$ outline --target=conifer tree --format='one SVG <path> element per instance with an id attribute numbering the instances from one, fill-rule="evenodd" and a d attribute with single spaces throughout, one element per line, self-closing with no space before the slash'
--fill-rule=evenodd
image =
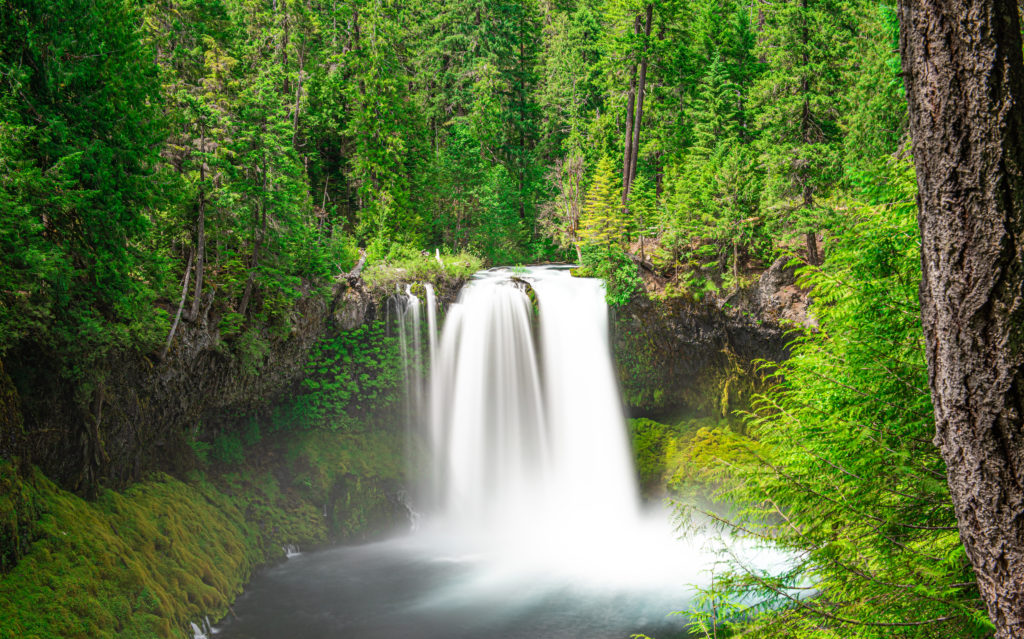
<path id="1" fill-rule="evenodd" d="M 836 0 L 786 0 L 767 7 L 756 50 L 758 57 L 764 60 L 764 70 L 752 92 L 758 114 L 760 157 L 767 170 L 763 204 L 774 212 L 779 234 L 800 234 L 805 238 L 808 261 L 818 263 L 819 255 L 816 234 L 832 224 L 832 214 L 826 201 L 841 174 L 842 143 L 839 121 L 842 104 L 842 72 L 853 37 L 852 18 Z"/>
<path id="2" fill-rule="evenodd" d="M 625 239 L 625 221 L 622 216 L 620 189 L 617 183 L 612 162 L 608 157 L 604 157 L 598 163 L 591 183 L 588 189 L 580 221 L 579 239 L 584 245 L 604 248 L 622 245 Z"/>

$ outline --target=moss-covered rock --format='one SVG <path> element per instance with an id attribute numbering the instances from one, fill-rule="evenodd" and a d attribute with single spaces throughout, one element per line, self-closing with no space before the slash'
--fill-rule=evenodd
<path id="1" fill-rule="evenodd" d="M 20 407 L 20 400 L 17 390 L 5 369 L 2 361 L 0 361 L 0 459 L 11 457 L 16 454 L 17 448 L 21 443 L 23 435 L 23 419 Z"/>
<path id="2" fill-rule="evenodd" d="M 681 419 L 673 424 L 665 424 L 646 418 L 629 419 L 629 427 L 642 493 L 648 500 L 669 497 L 691 500 L 702 498 L 705 487 L 700 472 L 705 461 L 699 457 L 707 451 L 701 447 L 708 433 L 733 432 L 742 430 L 742 422 L 736 419 L 692 416 Z"/>
<path id="3" fill-rule="evenodd" d="M 15 639 L 66 637 L 180 637 L 188 621 L 210 613 L 224 612 L 257 564 L 266 558 L 260 550 L 258 526 L 246 520 L 238 504 L 203 481 L 187 483 L 158 475 L 123 492 L 103 491 L 95 502 L 88 502 L 59 488 L 36 470 L 27 477 L 17 477 L 9 464 L 0 472 L 34 503 L 38 515 L 36 540 L 18 564 L 0 579 L 0 637 Z"/>

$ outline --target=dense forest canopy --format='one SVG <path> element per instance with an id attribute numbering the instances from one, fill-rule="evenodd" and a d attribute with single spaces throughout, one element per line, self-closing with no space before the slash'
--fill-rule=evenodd
<path id="1" fill-rule="evenodd" d="M 494 264 L 578 257 L 609 276 L 608 263 L 629 272 L 628 253 L 694 289 L 735 286 L 746 268 L 802 247 L 811 262 L 819 261 L 821 236 L 844 226 L 847 195 L 896 152 L 904 139 L 905 113 L 897 70 L 895 7 L 881 3 L 800 2 L 750 6 L 728 1 L 672 2 L 387 2 L 194 0 L 161 2 L 24 2 L 4 1 L 0 57 L 3 81 L 3 302 L 0 329 L 5 351 L 30 334 L 67 354 L 69 373 L 87 366 L 88 353 L 114 345 L 150 345 L 167 331 L 185 274 L 192 271 L 182 316 L 194 320 L 214 296 L 242 323 L 253 314 L 272 315 L 306 281 L 351 268 L 358 244 L 374 259 L 439 248 L 472 251 Z"/>
<path id="2" fill-rule="evenodd" d="M 426 0 L 410 3 L 376 0 L 0 0 L 0 360 L 47 363 L 43 374 L 69 383 L 82 414 L 100 421 L 105 373 L 100 360 L 114 350 L 134 350 L 163 360 L 179 323 L 203 322 L 215 307 L 222 335 L 239 335 L 258 324 L 287 337 L 293 301 L 325 292 L 333 277 L 351 271 L 363 255 L 370 264 L 470 253 L 489 265 L 573 260 L 607 281 L 609 302 L 622 305 L 647 282 L 658 294 L 702 297 L 735 292 L 779 257 L 796 258 L 817 298 L 819 329 L 800 336 L 779 385 L 762 397 L 743 427 L 702 432 L 696 450 L 717 497 L 732 508 L 731 530 L 780 543 L 798 558 L 785 575 L 733 570 L 707 595 L 709 619 L 721 625 L 726 596 L 741 593 L 759 613 L 758 636 L 906 637 L 985 636 L 992 631 L 959 536 L 941 456 L 929 443 L 935 429 L 916 293 L 920 244 L 895 3 L 869 0 L 790 0 L 744 3 L 733 0 Z M 728 618 L 748 628 L 750 607 Z M 238 348 L 261 349 L 255 337 Z"/>

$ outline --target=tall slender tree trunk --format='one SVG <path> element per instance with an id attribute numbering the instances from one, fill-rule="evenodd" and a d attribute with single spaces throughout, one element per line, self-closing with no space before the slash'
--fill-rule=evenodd
<path id="1" fill-rule="evenodd" d="M 159 357 L 162 362 L 165 359 L 168 353 L 181 318 L 185 301 L 188 291 L 189 280 L 192 268 L 193 260 L 192 254 L 190 253 L 184 278 L 181 297 L 179 303 L 168 337 Z"/>
<path id="2" fill-rule="evenodd" d="M 630 154 L 630 166 L 628 183 L 625 187 L 628 202 L 628 194 L 635 179 L 637 166 L 640 136 L 642 125 L 643 105 L 646 89 L 646 80 L 649 58 L 647 42 L 650 36 L 653 10 L 653 4 L 647 4 L 645 11 L 644 38 L 643 53 L 640 68 L 639 86 L 637 92 L 637 107 L 633 129 L 632 150 Z"/>
<path id="3" fill-rule="evenodd" d="M 242 299 L 240 303 L 238 313 L 244 317 L 251 299 L 255 285 L 255 276 L 260 263 L 260 256 L 262 245 L 268 229 L 268 223 L 266 193 L 269 186 L 268 169 L 264 151 L 263 164 L 263 184 L 260 210 L 259 227 L 254 242 L 250 265 L 250 269 Z"/>
<path id="4" fill-rule="evenodd" d="M 637 64 L 634 59 L 629 72 L 630 80 L 629 91 L 627 95 L 623 166 L 622 177 L 623 188 L 622 193 L 622 205 L 625 209 L 627 202 L 627 188 L 631 164 L 632 138 L 632 131 L 635 101 L 636 97 Z M 640 17 L 636 16 L 634 23 L 634 35 L 640 35 Z"/>
<path id="5" fill-rule="evenodd" d="M 206 197 L 206 176 L 205 157 L 200 163 L 200 181 L 196 229 L 196 277 L 192 305 L 186 317 L 189 322 L 194 322 L 199 316 L 203 286 L 205 262 L 205 246 L 206 242 L 205 229 Z M 200 138 L 200 150 L 205 153 L 205 132 Z"/>
<path id="6" fill-rule="evenodd" d="M 813 229 L 806 231 L 805 236 L 806 245 L 808 256 L 808 263 L 812 265 L 819 264 L 819 254 L 818 250 L 816 233 Z M 808 209 L 813 208 L 813 191 L 810 185 L 805 185 L 803 191 L 803 208 Z"/>
<path id="7" fill-rule="evenodd" d="M 651 32 L 653 13 L 653 4 L 647 4 L 645 8 L 644 37 L 642 58 L 640 68 L 639 84 L 637 92 L 637 105 L 632 140 L 627 142 L 632 148 L 629 156 L 630 160 L 628 179 L 623 189 L 624 207 L 627 216 L 629 211 L 629 197 L 633 183 L 635 179 L 638 161 L 640 137 L 642 128 L 643 106 L 646 89 L 646 81 L 649 58 L 648 42 Z M 639 243 L 641 261 L 645 259 L 644 239 L 643 230 L 643 219 L 640 218 Z"/>
<path id="8" fill-rule="evenodd" d="M 809 43 L 810 37 L 807 18 L 805 14 L 802 19 L 801 35 L 803 47 L 802 59 L 804 75 L 800 81 L 801 92 L 804 97 L 800 116 L 801 138 L 802 145 L 809 145 L 814 143 L 816 137 L 813 133 L 813 125 L 809 94 L 809 80 L 807 76 L 809 64 Z M 809 263 L 815 265 L 819 263 L 816 229 L 812 228 L 805 232 L 805 237 Z M 803 207 L 805 211 L 812 211 L 814 203 L 813 197 L 814 193 L 813 186 L 807 182 L 808 176 L 805 172 L 802 190 L 803 194 Z M 808 8 L 807 0 L 801 0 L 801 8 L 806 12 Z"/>
<path id="9" fill-rule="evenodd" d="M 917 176 L 923 275 L 920 293 L 930 381 L 936 421 L 935 440 L 946 463 L 948 481 L 964 546 L 976 573 L 979 588 L 1000 639 L 1024 638 L 1024 330 L 1024 64 L 1017 6 L 1013 0 L 900 0 L 901 47 Z"/>

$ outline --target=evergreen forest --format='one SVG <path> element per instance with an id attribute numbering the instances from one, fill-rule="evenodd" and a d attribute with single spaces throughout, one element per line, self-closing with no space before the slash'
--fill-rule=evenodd
<path id="1" fill-rule="evenodd" d="M 384 494 L 402 481 L 400 420 L 406 344 L 388 327 L 396 294 L 454 296 L 474 271 L 489 267 L 569 263 L 604 281 L 615 332 L 642 312 L 716 314 L 785 332 L 785 353 L 727 367 L 687 410 L 643 410 L 630 393 L 659 365 L 646 350 L 616 356 L 632 417 L 631 428 L 641 480 L 668 485 L 681 533 L 709 530 L 782 549 L 791 557 L 783 569 L 753 566 L 727 550 L 689 615 L 692 637 L 1024 639 L 1024 312 L 1020 294 L 1024 211 L 1024 66 L 1017 4 L 1000 0 L 777 0 L 0 0 L 0 637 L 180 636 L 202 614 L 223 614 L 256 567 L 271 559 L 282 538 L 355 541 L 387 506 Z M 145 557 L 125 561 L 128 599 L 91 585 L 114 577 L 67 570 L 45 584 L 30 575 L 73 560 L 51 547 L 63 517 L 100 526 L 105 545 L 145 546 Z M 203 581 L 137 575 L 177 571 L 143 540 L 170 521 L 186 531 L 211 505 L 230 520 L 206 531 L 181 561 L 206 566 Z M 792 273 L 791 290 L 808 305 L 803 322 L 764 314 L 746 301 L 775 270 Z M 83 522 L 78 554 L 114 573 L 120 569 L 100 557 Z M 330 531 L 313 533 L 322 504 L 370 504 L 343 516 L 323 506 Z M 51 592 L 45 615 L 27 602 Z M 350 318 L 338 300 L 368 308 Z M 309 504 L 284 506 L 293 492 Z"/>

